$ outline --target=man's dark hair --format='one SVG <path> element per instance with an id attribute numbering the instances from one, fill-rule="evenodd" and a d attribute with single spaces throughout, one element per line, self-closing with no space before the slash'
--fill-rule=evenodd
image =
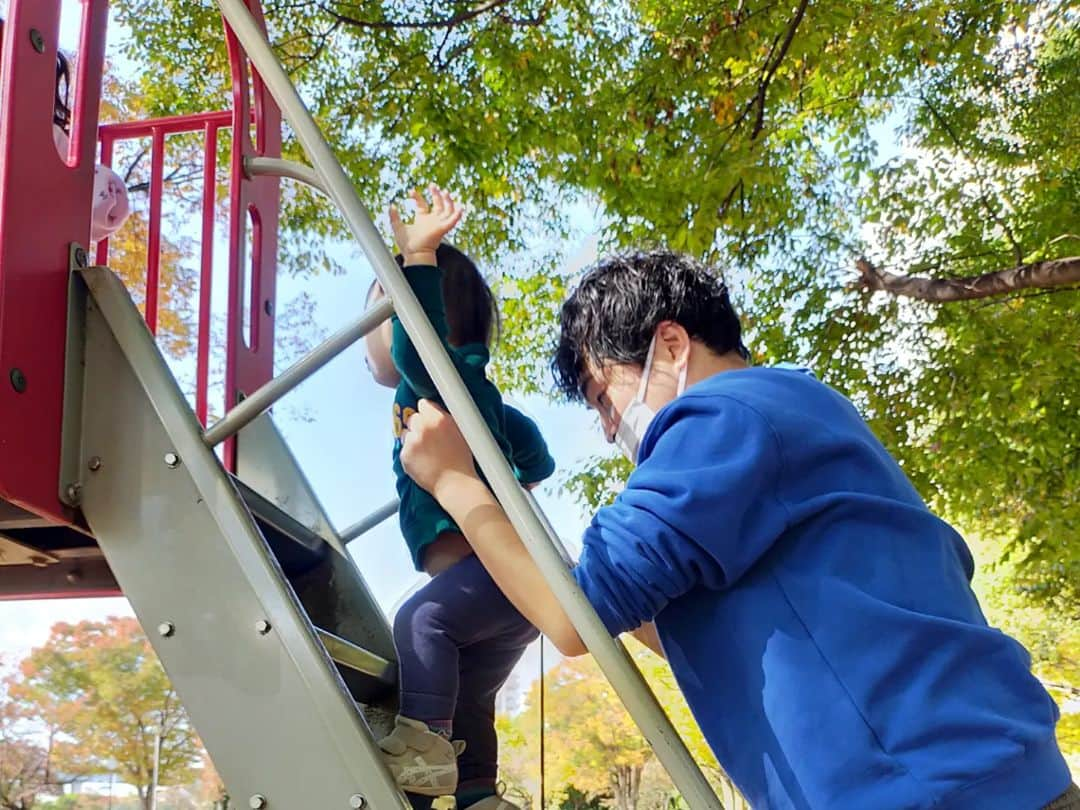
<path id="1" fill-rule="evenodd" d="M 649 345 L 658 325 L 664 321 L 674 321 L 719 355 L 738 350 L 745 358 L 747 352 L 742 343 L 740 322 L 731 304 L 727 289 L 719 273 L 691 257 L 667 251 L 653 251 L 611 256 L 601 260 L 589 270 L 564 304 L 561 313 L 561 331 L 552 366 L 558 388 L 573 400 L 583 398 L 582 381 L 589 366 L 602 367 L 609 363 L 644 365 Z"/>
<path id="2" fill-rule="evenodd" d="M 452 346 L 459 347 L 473 343 L 480 343 L 489 346 L 497 338 L 499 327 L 498 309 L 495 297 L 483 275 L 472 260 L 456 247 L 444 242 L 436 250 L 437 265 L 442 273 L 442 290 L 448 326 L 448 341 Z M 403 266 L 404 260 L 399 253 L 395 258 L 399 266 Z M 377 281 L 369 289 L 368 300 L 376 286 Z"/>

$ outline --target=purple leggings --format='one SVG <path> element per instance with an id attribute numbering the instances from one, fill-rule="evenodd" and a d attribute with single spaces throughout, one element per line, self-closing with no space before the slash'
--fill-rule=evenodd
<path id="1" fill-rule="evenodd" d="M 504 596 L 476 556 L 469 556 L 433 578 L 403 604 L 395 618 L 393 632 L 398 658 L 401 689 L 400 714 L 429 723 L 452 723 L 453 738 L 466 741 L 466 748 L 459 760 L 459 778 L 462 789 L 495 781 L 497 773 L 498 744 L 494 724 L 496 694 L 527 647 L 540 634 Z"/>

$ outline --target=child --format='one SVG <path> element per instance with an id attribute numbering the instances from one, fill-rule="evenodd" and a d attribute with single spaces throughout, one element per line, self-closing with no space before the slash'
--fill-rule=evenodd
<path id="1" fill-rule="evenodd" d="M 367 337 L 368 367 L 379 384 L 396 387 L 394 407 L 394 468 L 400 500 L 400 525 L 415 566 L 433 578 L 401 607 L 393 624 L 401 684 L 400 713 L 393 732 L 379 743 L 389 767 L 404 791 L 425 796 L 456 795 L 458 808 L 517 810 L 496 794 L 497 742 L 494 726 L 494 697 L 527 647 L 539 634 L 501 594 L 447 513 L 406 475 L 400 463 L 401 437 L 421 398 L 438 399 L 438 393 L 397 316 Z M 405 274 L 522 485 L 534 485 L 554 472 L 554 463 L 534 422 L 507 406 L 485 373 L 496 316 L 494 297 L 475 265 L 462 253 L 441 240 L 459 222 L 462 211 L 447 193 L 431 186 L 431 208 L 417 191 L 413 196 L 418 210 L 414 222 L 406 226 L 395 208 L 391 208 L 391 221 Z M 372 301 L 384 293 L 376 282 L 368 296 Z"/>

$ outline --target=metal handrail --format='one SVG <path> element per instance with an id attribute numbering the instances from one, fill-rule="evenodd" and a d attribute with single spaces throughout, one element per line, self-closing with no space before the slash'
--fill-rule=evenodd
<path id="1" fill-rule="evenodd" d="M 357 321 L 329 338 L 282 373 L 258 389 L 229 411 L 224 417 L 205 432 L 204 440 L 210 447 L 214 447 L 234 435 L 354 343 L 373 330 L 393 314 L 393 305 L 389 297 L 383 297 L 372 305 Z"/>

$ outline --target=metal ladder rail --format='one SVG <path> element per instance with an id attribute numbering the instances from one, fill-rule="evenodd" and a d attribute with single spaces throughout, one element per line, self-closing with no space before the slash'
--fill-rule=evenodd
<path id="1" fill-rule="evenodd" d="M 350 180 L 243 0 L 217 0 L 218 6 L 312 162 L 320 184 L 340 210 L 353 235 L 373 265 L 375 272 L 444 400 L 508 516 L 584 642 L 685 799 L 694 810 L 723 807 L 623 645 L 611 637 L 576 582 L 558 549 L 557 542 L 519 485 L 405 277 L 391 257 L 384 242 Z M 213 439 L 223 440 L 231 434 L 221 422 L 212 429 Z"/>

